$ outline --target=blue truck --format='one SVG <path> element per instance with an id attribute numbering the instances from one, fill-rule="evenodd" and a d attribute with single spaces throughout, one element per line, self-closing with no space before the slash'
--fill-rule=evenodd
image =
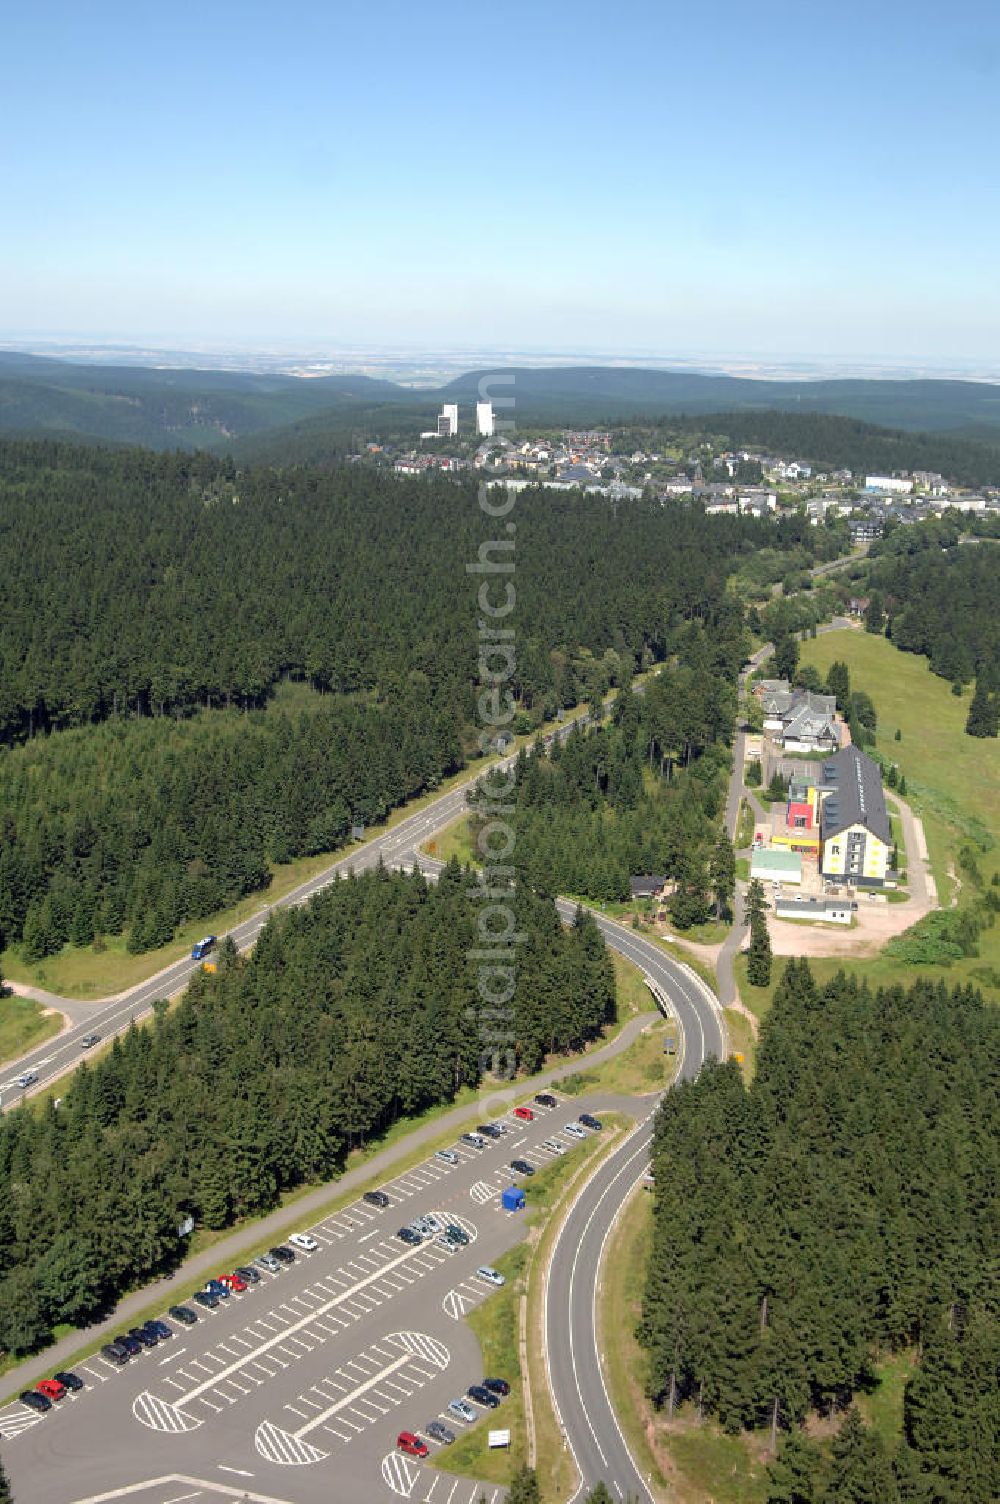
<path id="1" fill-rule="evenodd" d="M 192 959 L 199 960 L 208 955 L 214 949 L 217 937 L 212 934 L 195 943 L 191 953 Z"/>

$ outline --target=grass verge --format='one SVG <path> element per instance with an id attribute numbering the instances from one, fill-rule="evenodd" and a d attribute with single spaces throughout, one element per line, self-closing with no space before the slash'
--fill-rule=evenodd
<path id="1" fill-rule="evenodd" d="M 42 1005 L 31 999 L 10 994 L 0 995 L 0 1065 L 19 1056 L 60 1032 L 63 1022 L 61 1015 L 44 1009 Z"/>
<path id="2" fill-rule="evenodd" d="M 527 1201 L 527 1239 L 497 1260 L 495 1265 L 506 1277 L 507 1283 L 465 1318 L 481 1345 L 484 1373 L 508 1378 L 512 1390 L 493 1419 L 485 1417 L 458 1436 L 455 1443 L 435 1454 L 433 1465 L 446 1472 L 506 1486 L 514 1473 L 528 1458 L 523 1374 L 520 1359 L 520 1304 L 523 1295 L 528 1301 L 529 1313 L 536 1298 L 540 1308 L 544 1252 L 555 1212 L 587 1169 L 591 1171 L 620 1141 L 626 1120 L 617 1115 L 607 1115 L 604 1135 L 591 1137 L 574 1152 L 553 1160 L 524 1185 Z M 529 1368 L 537 1452 L 536 1468 L 542 1480 L 562 1479 L 562 1491 L 551 1496 L 561 1498 L 569 1491 L 570 1473 L 561 1457 L 564 1451 L 562 1437 L 549 1401 L 541 1347 L 537 1345 L 532 1362 L 531 1320 L 529 1315 Z M 511 1450 L 490 1451 L 487 1432 L 494 1423 L 511 1430 Z"/>
<path id="3" fill-rule="evenodd" d="M 620 1054 L 590 1069 L 585 1068 L 566 1077 L 558 1085 L 570 1097 L 600 1091 L 632 1095 L 642 1095 L 665 1089 L 671 1082 L 676 1072 L 678 1057 L 666 1054 L 663 1048 L 668 1035 L 668 1026 L 660 1013 L 652 1013 L 644 1031 Z M 669 1032 L 670 1037 L 678 1037 L 675 1025 Z"/>

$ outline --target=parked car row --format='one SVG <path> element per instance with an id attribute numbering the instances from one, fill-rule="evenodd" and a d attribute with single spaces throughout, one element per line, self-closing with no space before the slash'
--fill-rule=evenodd
<path id="1" fill-rule="evenodd" d="M 446 1223 L 434 1214 L 427 1214 L 416 1219 L 411 1223 L 399 1229 L 397 1237 L 409 1246 L 416 1246 L 426 1240 L 433 1239 L 449 1253 L 469 1244 L 469 1236 L 458 1223 Z"/>
<path id="2" fill-rule="evenodd" d="M 490 1411 L 498 1408 L 501 1402 L 510 1392 L 510 1385 L 505 1379 L 496 1377 L 483 1378 L 482 1383 L 469 1386 L 466 1396 L 454 1399 L 447 1406 L 448 1412 L 464 1424 L 473 1424 L 479 1417 L 480 1411 Z M 397 1437 L 396 1447 L 406 1455 L 422 1459 L 427 1457 L 429 1450 L 424 1435 L 443 1445 L 452 1444 L 456 1438 L 455 1433 L 440 1420 L 434 1419 L 423 1428 L 423 1434 L 409 1431 L 401 1431 Z"/>
<path id="3" fill-rule="evenodd" d="M 46 1413 L 69 1393 L 80 1392 L 85 1386 L 83 1380 L 73 1371 L 66 1370 L 57 1372 L 52 1378 L 40 1381 L 34 1388 L 21 1392 L 19 1398 L 24 1405 L 38 1413 Z"/>

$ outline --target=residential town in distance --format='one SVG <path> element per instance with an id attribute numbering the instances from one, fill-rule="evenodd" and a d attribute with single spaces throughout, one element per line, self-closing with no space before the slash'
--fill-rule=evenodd
<path id="1" fill-rule="evenodd" d="M 463 434 L 459 404 L 445 404 L 434 428 L 421 433 L 419 443 L 406 446 L 369 442 L 356 458 L 390 466 L 398 474 L 482 472 L 490 482 L 518 490 L 539 483 L 555 489 L 582 490 L 624 500 L 648 493 L 661 499 L 689 496 L 703 503 L 708 514 L 765 516 L 804 507 L 814 526 L 835 517 L 847 517 L 854 543 L 865 543 L 881 536 L 887 521 L 908 524 L 949 513 L 1000 514 L 1000 488 L 964 489 L 937 472 L 922 470 L 889 474 L 855 474 L 849 469 L 826 469 L 805 458 L 774 455 L 751 449 L 728 450 L 703 441 L 685 448 L 679 445 L 652 450 L 628 447 L 628 431 L 558 429 L 507 434 L 489 402 L 475 405 L 475 433 L 469 420 Z"/>

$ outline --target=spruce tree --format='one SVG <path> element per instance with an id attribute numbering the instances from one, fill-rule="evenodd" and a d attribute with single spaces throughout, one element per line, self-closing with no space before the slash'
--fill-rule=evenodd
<path id="1" fill-rule="evenodd" d="M 970 705 L 965 729 L 968 735 L 981 738 L 989 738 L 996 737 L 1000 731 L 1000 696 L 990 696 L 982 679 L 977 677 L 973 696 Z"/>
<path id="2" fill-rule="evenodd" d="M 0 1458 L 0 1504 L 13 1504 L 13 1495 L 3 1465 L 2 1458 Z"/>
<path id="3" fill-rule="evenodd" d="M 717 840 L 710 863 L 710 880 L 716 902 L 716 911 L 719 918 L 730 912 L 735 890 L 736 867 L 733 844 L 726 831 L 722 829 Z"/>
<path id="4" fill-rule="evenodd" d="M 514 1476 L 507 1497 L 507 1504 L 540 1504 L 541 1496 L 537 1476 L 534 1470 L 523 1465 Z"/>

